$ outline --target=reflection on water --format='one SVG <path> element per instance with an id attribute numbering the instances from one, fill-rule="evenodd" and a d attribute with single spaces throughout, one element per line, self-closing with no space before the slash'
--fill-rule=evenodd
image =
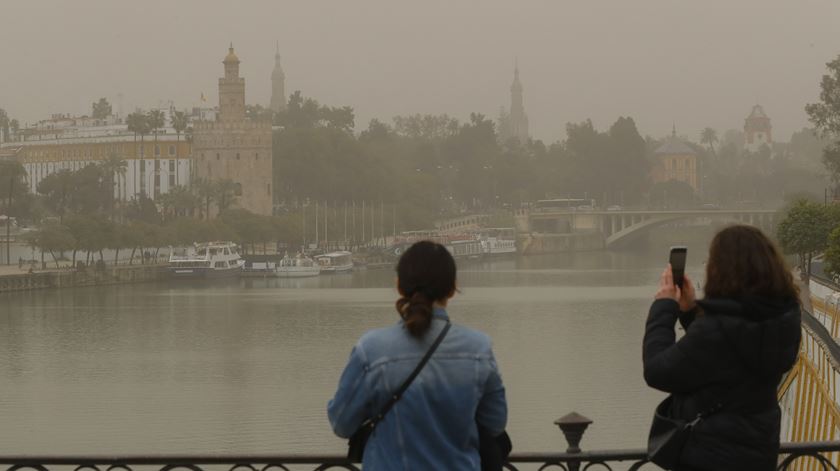
<path id="1" fill-rule="evenodd" d="M 229 283 L 178 283 L 25 293 L 0 297 L 2 329 L 0 333 L 0 415 L 7 426 L 0 429 L 0 443 L 17 453 L 266 453 L 344 452 L 345 443 L 331 435 L 324 411 L 353 343 L 365 330 L 395 321 L 393 271 L 368 271 L 300 280 L 252 279 Z M 658 244 L 644 255 L 607 252 L 521 258 L 463 265 L 458 276 L 462 292 L 449 307 L 453 319 L 490 334 L 507 388 L 510 407 L 509 429 L 519 451 L 555 451 L 566 447 L 552 420 L 574 409 L 596 421 L 584 438 L 584 447 L 638 447 L 644 444 L 652 408 L 661 396 L 645 387 L 641 375 L 641 338 L 646 311 L 667 254 L 667 244 Z M 690 255 L 690 273 L 696 275 L 701 261 Z"/>

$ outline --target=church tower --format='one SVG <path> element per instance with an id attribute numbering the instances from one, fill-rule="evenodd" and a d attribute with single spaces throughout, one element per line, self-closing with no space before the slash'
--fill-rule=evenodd
<path id="1" fill-rule="evenodd" d="M 761 105 L 755 105 L 750 114 L 745 120 L 744 131 L 744 148 L 751 152 L 756 152 L 764 145 L 768 145 L 772 150 L 772 129 L 770 119 L 764 111 Z"/>
<path id="2" fill-rule="evenodd" d="M 525 144 L 529 138 L 529 127 L 527 114 L 525 112 L 523 96 L 523 87 L 520 81 L 517 61 L 514 71 L 514 79 L 510 89 L 511 91 L 511 101 L 509 113 L 503 113 L 504 119 L 500 124 L 500 136 L 503 142 L 513 138 L 517 138 L 521 144 Z"/>
<path id="3" fill-rule="evenodd" d="M 281 59 L 279 51 L 279 43 L 278 41 L 275 57 L 275 65 L 271 76 L 272 88 L 270 107 L 271 110 L 276 113 L 284 110 L 286 106 L 285 85 L 285 75 L 281 65 Z"/>
<path id="4" fill-rule="evenodd" d="M 239 77 L 239 66 L 240 62 L 231 44 L 227 56 L 223 59 L 224 69 L 224 77 L 219 79 L 219 118 L 223 121 L 242 121 L 245 117 L 245 82 L 244 78 Z"/>

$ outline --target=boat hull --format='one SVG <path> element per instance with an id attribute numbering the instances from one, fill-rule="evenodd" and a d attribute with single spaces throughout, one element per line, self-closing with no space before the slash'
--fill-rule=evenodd
<path id="1" fill-rule="evenodd" d="M 299 278 L 319 276 L 322 270 L 316 267 L 281 267 L 276 270 L 275 276 L 281 278 Z"/>
<path id="2" fill-rule="evenodd" d="M 204 279 L 235 278 L 240 276 L 242 272 L 239 266 L 222 269 L 206 268 L 186 268 L 170 267 L 169 269 L 170 277 L 176 279 Z"/>
<path id="3" fill-rule="evenodd" d="M 321 267 L 321 273 L 331 274 L 338 273 L 344 273 L 352 271 L 354 265 L 350 264 L 350 265 L 331 266 L 325 267 Z"/>

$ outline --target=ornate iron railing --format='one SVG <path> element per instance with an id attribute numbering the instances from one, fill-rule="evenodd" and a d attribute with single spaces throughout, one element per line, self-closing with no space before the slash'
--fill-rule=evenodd
<path id="1" fill-rule="evenodd" d="M 124 456 L 0 456 L 0 471 L 56 471 L 53 467 L 78 471 L 292 471 L 302 469 L 317 471 L 335 470 L 362 471 L 362 465 L 350 461 L 343 455 L 162 455 L 153 456 L 128 455 Z M 564 453 L 513 453 L 504 467 L 509 471 L 522 471 L 526 469 L 574 471 L 601 470 L 615 471 L 619 469 L 632 471 L 660 469 L 648 462 L 645 449 L 582 451 L 579 446 L 583 433 L 593 421 L 574 412 L 554 421 L 561 430 L 568 445 Z M 781 444 L 777 470 L 805 469 L 823 471 L 840 471 L 827 454 L 840 453 L 840 441 L 825 442 L 799 442 Z M 526 468 L 522 465 L 533 465 Z"/>
<path id="2" fill-rule="evenodd" d="M 157 471 L 207 471 L 212 468 L 227 471 L 291 471 L 302 469 L 317 471 L 338 470 L 361 471 L 362 467 L 340 455 L 231 455 L 197 456 L 183 455 L 160 455 L 151 456 L 0 456 L 0 470 L 11 471 L 49 471 L 58 467 L 79 471 L 140 471 L 146 469 Z M 631 471 L 660 469 L 649 463 L 644 449 L 552 453 L 517 453 L 512 455 L 506 469 L 510 471 L 520 471 L 527 469 L 576 471 L 625 469 Z M 780 453 L 778 470 L 790 470 L 801 460 L 811 460 L 814 464 L 806 469 L 833 471 L 839 470 L 825 454 L 840 452 L 840 441 L 827 442 L 783 443 Z M 534 465 L 528 469 L 522 465 Z"/>

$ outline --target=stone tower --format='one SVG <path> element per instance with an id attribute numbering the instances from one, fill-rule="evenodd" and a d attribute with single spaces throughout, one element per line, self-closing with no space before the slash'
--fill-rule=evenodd
<path id="1" fill-rule="evenodd" d="M 271 76 L 272 88 L 270 107 L 271 110 L 276 113 L 284 110 L 286 106 L 285 87 L 285 75 L 281 65 L 281 58 L 279 52 L 279 43 L 278 41 L 275 57 L 275 65 Z"/>
<path id="2" fill-rule="evenodd" d="M 510 89 L 511 93 L 511 101 L 509 113 L 502 112 L 503 120 L 500 124 L 500 136 L 503 142 L 512 138 L 516 138 L 523 144 L 527 142 L 529 138 L 529 127 L 527 114 L 525 112 L 523 97 L 523 87 L 519 79 L 518 60 L 514 70 L 514 79 Z"/>
<path id="3" fill-rule="evenodd" d="M 772 150 L 772 129 L 770 119 L 764 111 L 761 105 L 755 105 L 750 114 L 745 120 L 744 131 L 744 148 L 751 152 L 756 152 L 764 145 L 769 146 Z"/>
<path id="4" fill-rule="evenodd" d="M 219 79 L 219 112 L 215 121 L 199 121 L 194 124 L 193 143 L 193 157 L 195 164 L 195 173 L 198 178 L 208 181 L 230 180 L 233 184 L 234 199 L 232 207 L 241 207 L 257 214 L 272 215 L 272 133 L 270 121 L 257 121 L 246 118 L 245 107 L 245 80 L 239 76 L 239 60 L 231 46 L 223 62 L 225 76 Z"/>

